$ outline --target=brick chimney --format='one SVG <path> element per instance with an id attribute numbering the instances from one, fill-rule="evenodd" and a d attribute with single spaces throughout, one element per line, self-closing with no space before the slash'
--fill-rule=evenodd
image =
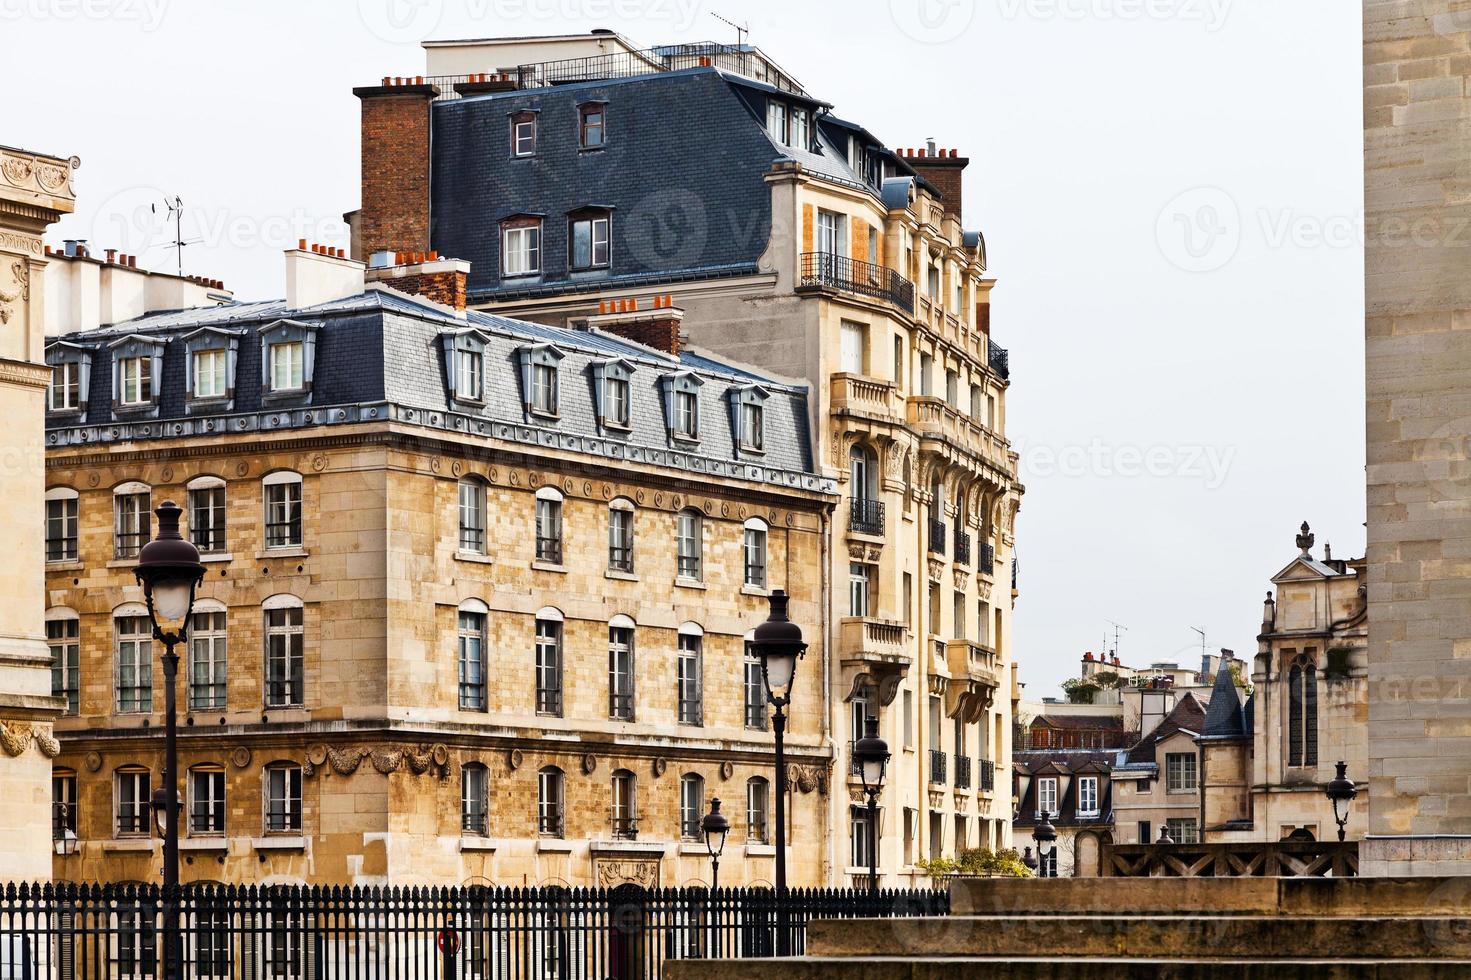
<path id="1" fill-rule="evenodd" d="M 599 302 L 599 314 L 588 318 L 586 326 L 604 331 L 664 352 L 677 357 L 681 349 L 681 329 L 684 311 L 674 306 L 672 295 L 654 296 L 642 309 L 637 298 Z"/>
<path id="2" fill-rule="evenodd" d="M 946 212 L 958 221 L 962 220 L 962 174 L 969 161 L 968 157 L 958 157 L 958 151 L 952 148 L 937 148 L 934 140 L 929 140 L 925 148 L 905 150 L 901 154 L 906 162 L 939 192 Z"/>
<path id="3" fill-rule="evenodd" d="M 429 248 L 430 105 L 439 92 L 436 86 L 423 83 L 422 78 L 383 78 L 383 85 L 353 88 L 353 92 L 361 101 L 361 205 L 356 217 L 358 256 L 369 255 L 384 249 L 427 252 Z"/>
<path id="4" fill-rule="evenodd" d="M 381 284 L 400 292 L 422 296 L 432 301 L 462 312 L 466 306 L 466 285 L 471 265 L 468 261 L 440 257 L 436 251 L 425 253 L 412 253 L 380 251 L 371 255 L 366 276 L 367 282 Z"/>

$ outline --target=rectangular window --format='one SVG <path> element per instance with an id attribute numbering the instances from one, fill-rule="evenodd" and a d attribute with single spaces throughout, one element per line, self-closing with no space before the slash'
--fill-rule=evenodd
<path id="1" fill-rule="evenodd" d="M 116 774 L 116 835 L 120 837 L 137 836 L 146 836 L 150 833 L 151 813 L 151 792 L 149 771 L 140 769 L 125 769 Z"/>
<path id="2" fill-rule="evenodd" d="M 787 111 L 785 103 L 770 99 L 767 104 L 767 128 L 772 139 L 781 144 L 787 144 Z"/>
<path id="3" fill-rule="evenodd" d="M 869 564 L 850 562 L 849 617 L 865 617 L 869 616 L 871 589 L 872 591 L 871 572 L 872 568 Z"/>
<path id="4" fill-rule="evenodd" d="M 681 633 L 678 639 L 677 678 L 678 692 L 678 720 L 680 724 L 703 725 L 703 702 L 701 636 Z"/>
<path id="5" fill-rule="evenodd" d="M 304 389 L 304 345 L 299 341 L 277 343 L 270 345 L 270 390 L 275 391 L 298 391 Z"/>
<path id="6" fill-rule="evenodd" d="M 1186 844 L 1200 844 L 1198 826 L 1196 818 L 1171 818 L 1166 821 L 1166 828 L 1171 838 L 1175 843 Z"/>
<path id="7" fill-rule="evenodd" d="M 933 356 L 928 353 L 920 353 L 920 395 L 927 397 L 932 395 Z"/>
<path id="8" fill-rule="evenodd" d="M 460 611 L 458 615 L 457 638 L 458 685 L 458 703 L 461 710 L 485 711 L 487 707 L 485 648 L 486 617 L 480 613 Z"/>
<path id="9" fill-rule="evenodd" d="M 948 405 L 953 408 L 959 408 L 958 401 L 959 381 L 957 372 L 952 369 L 947 369 L 945 373 L 946 385 L 945 399 Z"/>
<path id="10" fill-rule="evenodd" d="M 78 556 L 78 526 L 79 500 L 75 497 L 46 500 L 46 558 L 47 562 L 75 561 Z"/>
<path id="11" fill-rule="evenodd" d="M 563 711 L 562 628 L 562 623 L 552 620 L 538 619 L 535 626 L 536 688 L 537 713 L 560 718 Z"/>
<path id="12" fill-rule="evenodd" d="M 270 483 L 265 486 L 266 548 L 300 547 L 302 543 L 302 484 L 298 479 L 282 482 Z"/>
<path id="13" fill-rule="evenodd" d="M 536 502 L 536 559 L 555 564 L 561 564 L 563 559 L 562 544 L 562 501 L 548 498 L 538 498 Z"/>
<path id="14" fill-rule="evenodd" d="M 225 486 L 189 489 L 189 517 L 188 522 L 190 538 L 202 554 L 218 554 L 226 552 L 226 507 Z"/>
<path id="15" fill-rule="evenodd" d="M 74 772 L 61 772 L 53 774 L 52 780 L 53 800 L 57 812 L 53 814 L 53 839 L 59 840 L 64 837 L 67 830 L 73 835 L 77 833 L 77 814 L 78 810 L 77 777 Z"/>
<path id="16" fill-rule="evenodd" d="M 1080 818 L 1095 817 L 1099 814 L 1099 781 L 1097 776 L 1081 776 L 1078 780 L 1078 814 Z"/>
<path id="17" fill-rule="evenodd" d="M 541 836 L 561 838 L 565 832 L 564 809 L 563 799 L 564 795 L 563 772 L 549 766 L 538 773 L 538 831 Z"/>
<path id="18" fill-rule="evenodd" d="M 267 610 L 265 614 L 266 634 L 266 707 L 298 706 L 304 704 L 303 608 L 295 607 Z"/>
<path id="19" fill-rule="evenodd" d="M 115 495 L 115 557 L 119 559 L 136 558 L 143 545 L 149 540 L 151 527 L 150 496 L 148 492 Z"/>
<path id="20" fill-rule="evenodd" d="M 462 785 L 461 812 L 461 826 L 462 834 L 477 836 L 485 836 L 488 832 L 488 770 L 481 765 L 472 764 L 461 767 Z"/>
<path id="21" fill-rule="evenodd" d="M 1195 753 L 1166 753 L 1166 784 L 1167 792 L 1189 792 L 1197 789 L 1197 758 Z"/>
<path id="22" fill-rule="evenodd" d="M 759 659 L 755 654 L 751 645 L 747 643 L 745 647 L 744 668 L 744 705 L 745 727 L 752 730 L 765 731 L 767 727 L 767 696 Z"/>
<path id="23" fill-rule="evenodd" d="M 302 828 L 301 768 L 294 766 L 277 766 L 266 769 L 266 831 L 273 833 L 301 832 Z"/>
<path id="24" fill-rule="evenodd" d="M 634 567 L 633 550 L 634 526 L 634 514 L 632 510 L 616 509 L 609 510 L 609 570 L 632 573 Z"/>
<path id="25" fill-rule="evenodd" d="M 193 397 L 197 399 L 212 399 L 225 397 L 227 393 L 227 352 L 221 349 L 194 351 L 192 369 L 194 386 Z"/>
<path id="26" fill-rule="evenodd" d="M 532 392 L 531 407 L 533 411 L 545 415 L 556 415 L 558 411 L 558 372 L 554 364 L 533 364 L 531 373 L 532 381 Z"/>
<path id="27" fill-rule="evenodd" d="M 763 778 L 752 778 L 747 785 L 747 841 L 754 843 L 768 843 L 768 811 L 769 783 Z"/>
<path id="28" fill-rule="evenodd" d="M 48 405 L 51 411 L 75 410 L 80 407 L 80 364 L 74 360 L 52 365 L 52 377 L 48 395 Z"/>
<path id="29" fill-rule="evenodd" d="M 958 590 L 953 593 L 952 601 L 953 613 L 952 635 L 954 639 L 963 639 L 967 638 L 966 607 L 966 597 L 964 592 Z"/>
<path id="30" fill-rule="evenodd" d="M 831 256 L 847 255 L 845 236 L 846 216 L 835 212 L 819 209 L 817 213 L 816 232 L 816 246 L 819 253 Z"/>
<path id="31" fill-rule="evenodd" d="M 682 777 L 680 785 L 680 821 L 681 837 L 690 840 L 702 840 L 702 833 L 700 825 L 704 812 L 704 780 L 696 775 L 690 774 Z"/>
<path id="32" fill-rule="evenodd" d="M 622 428 L 628 428 L 630 419 L 629 400 L 629 383 L 625 378 L 606 378 L 605 387 L 607 402 L 605 408 L 605 423 Z"/>
<path id="33" fill-rule="evenodd" d="M 460 349 L 455 352 L 456 364 L 456 397 L 461 400 L 470 401 L 480 401 L 483 397 L 483 356 L 480 351 L 471 349 Z"/>
<path id="34" fill-rule="evenodd" d="M 1144 844 L 1153 843 L 1152 830 L 1152 823 L 1149 821 L 1138 821 L 1137 843 Z"/>
<path id="35" fill-rule="evenodd" d="M 152 356 L 123 358 L 119 363 L 120 403 L 125 406 L 136 406 L 150 403 L 152 399 Z"/>
<path id="36" fill-rule="evenodd" d="M 224 709 L 227 704 L 227 630 L 226 612 L 205 612 L 193 614 L 189 639 L 190 647 L 188 669 L 189 706 L 191 710 L 209 710 Z"/>
<path id="37" fill-rule="evenodd" d="M 851 843 L 850 860 L 850 867 L 865 868 L 869 866 L 870 828 L 866 808 L 850 807 L 850 839 Z"/>
<path id="38" fill-rule="evenodd" d="M 507 277 L 539 274 L 540 270 L 540 224 L 532 224 L 503 228 L 502 235 L 503 273 Z"/>
<path id="39" fill-rule="evenodd" d="M 617 720 L 634 721 L 634 670 L 633 629 L 610 626 L 609 633 L 609 717 Z"/>
<path id="40" fill-rule="evenodd" d="M 189 818 L 188 829 L 190 834 L 222 834 L 225 829 L 226 801 L 226 774 L 223 768 L 200 768 L 189 771 Z"/>
<path id="41" fill-rule="evenodd" d="M 580 107 L 580 147 L 585 148 L 595 148 L 605 146 L 605 107 L 600 104 L 591 104 Z"/>
<path id="42" fill-rule="evenodd" d="M 766 565 L 767 531 L 757 527 L 749 527 L 744 530 L 743 552 L 744 556 L 744 584 L 751 587 L 764 589 L 766 585 Z"/>
<path id="43" fill-rule="evenodd" d="M 740 430 L 738 438 L 741 448 L 748 451 L 758 452 L 762 450 L 764 433 L 763 407 L 760 403 L 748 401 L 742 403 L 740 409 Z"/>
<path id="44" fill-rule="evenodd" d="M 907 625 L 913 622 L 913 604 L 914 600 L 913 579 L 912 573 L 905 571 L 902 576 L 902 596 L 903 608 L 901 614 L 902 621 Z"/>
<path id="45" fill-rule="evenodd" d="M 696 393 L 689 391 L 674 391 L 675 436 L 692 440 L 699 437 L 699 424 L 698 397 Z"/>
<path id="46" fill-rule="evenodd" d="M 841 371 L 852 374 L 861 374 L 865 373 L 866 336 L 867 330 L 864 324 L 847 321 L 842 321 L 840 327 L 840 343 Z"/>
<path id="47" fill-rule="evenodd" d="M 77 618 L 46 621 L 46 632 L 52 660 L 51 672 L 53 697 L 64 698 L 66 702 L 65 713 L 69 715 L 79 714 L 79 647 L 80 623 Z"/>
<path id="48" fill-rule="evenodd" d="M 458 486 L 459 551 L 476 555 L 485 555 L 486 541 L 486 491 L 484 485 L 474 480 L 463 480 Z"/>
<path id="49" fill-rule="evenodd" d="M 699 513 L 689 510 L 684 510 L 677 515 L 677 575 L 681 578 L 699 581 L 702 577 L 702 521 Z"/>
<path id="50" fill-rule="evenodd" d="M 895 336 L 894 340 L 893 363 L 893 379 L 896 385 L 900 387 L 902 393 L 904 381 L 905 355 L 905 340 L 900 336 Z"/>
<path id="51" fill-rule="evenodd" d="M 573 270 L 584 270 L 609 266 L 610 259 L 610 219 L 606 217 L 577 219 L 571 222 L 571 266 Z"/>
<path id="52" fill-rule="evenodd" d="M 152 712 L 152 672 L 153 666 L 152 633 L 149 619 L 145 616 L 123 616 L 115 619 L 116 695 L 116 710 L 121 713 Z"/>
<path id="53" fill-rule="evenodd" d="M 790 117 L 789 146 L 805 150 L 810 149 L 809 116 L 805 108 L 793 107 Z"/>
<path id="54" fill-rule="evenodd" d="M 512 130 L 512 147 L 514 156 L 529 156 L 535 154 L 537 133 L 535 116 L 530 114 L 524 114 L 513 117 L 511 124 Z"/>
<path id="55" fill-rule="evenodd" d="M 903 740 L 904 749 L 913 749 L 915 744 L 914 738 L 915 730 L 914 703 L 913 692 L 906 688 L 903 692 L 902 706 Z"/>
<path id="56" fill-rule="evenodd" d="M 1057 814 L 1057 795 L 1058 783 L 1056 777 L 1047 777 L 1038 779 L 1037 806 L 1039 813 L 1046 815 Z"/>

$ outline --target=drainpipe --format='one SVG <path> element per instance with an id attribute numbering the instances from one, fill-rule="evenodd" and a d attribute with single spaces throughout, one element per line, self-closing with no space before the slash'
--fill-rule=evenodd
<path id="1" fill-rule="evenodd" d="M 834 623 L 831 607 L 831 574 L 823 574 L 820 599 L 820 634 L 823 638 L 822 661 L 822 701 L 820 743 L 828 746 L 831 753 L 836 757 L 836 745 L 832 737 L 831 664 L 836 661 L 831 656 L 835 639 L 833 635 Z M 837 789 L 838 766 L 834 760 L 828 782 L 829 788 L 827 850 L 825 857 L 824 880 L 831 886 L 836 887 L 834 866 L 837 829 L 834 825 L 834 802 L 839 795 Z M 830 571 L 832 548 L 828 537 L 833 529 L 831 505 L 820 511 L 820 568 Z M 787 550 L 788 562 L 792 561 L 790 544 Z M 846 780 L 844 780 L 844 796 L 846 796 Z"/>

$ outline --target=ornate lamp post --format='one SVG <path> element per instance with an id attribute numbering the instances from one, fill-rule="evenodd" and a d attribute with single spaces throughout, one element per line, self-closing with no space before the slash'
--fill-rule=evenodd
<path id="1" fill-rule="evenodd" d="M 853 755 L 859 765 L 863 788 L 867 801 L 867 814 L 869 830 L 868 853 L 870 892 L 876 894 L 878 890 L 878 882 L 876 866 L 878 826 L 876 800 L 881 789 L 890 755 L 887 743 L 878 736 L 878 718 L 868 716 L 865 720 L 865 735 L 854 744 Z"/>
<path id="2" fill-rule="evenodd" d="M 760 663 L 763 681 L 773 710 L 773 727 L 775 742 L 776 788 L 775 818 L 776 823 L 775 884 L 778 918 L 777 955 L 788 955 L 790 945 L 786 927 L 786 837 L 785 818 L 786 766 L 784 752 L 784 733 L 786 718 L 797 662 L 804 656 L 807 645 L 803 640 L 800 627 L 790 621 L 787 611 L 789 596 L 778 588 L 769 596 L 770 612 L 768 619 L 755 629 L 751 646 Z"/>
<path id="3" fill-rule="evenodd" d="M 1026 846 L 1021 859 L 1023 865 L 1034 874 L 1038 871 L 1039 864 L 1037 859 L 1034 855 L 1030 846 Z"/>
<path id="4" fill-rule="evenodd" d="M 711 891 L 718 889 L 718 872 L 719 860 L 723 851 L 730 827 L 728 819 L 720 812 L 721 801 L 717 796 L 710 800 L 710 811 L 702 818 L 701 826 L 708 852 L 712 862 L 712 880 Z"/>
<path id="5" fill-rule="evenodd" d="M 1354 782 L 1346 776 L 1346 762 L 1336 762 L 1336 776 L 1328 783 L 1325 792 L 1334 807 L 1334 817 L 1338 827 L 1338 837 L 1340 844 L 1346 840 L 1346 826 L 1350 807 L 1357 794 Z"/>
<path id="6" fill-rule="evenodd" d="M 158 529 L 156 537 L 142 548 L 134 574 L 143 587 L 154 638 L 166 645 L 162 660 L 165 683 L 165 763 L 162 788 L 153 795 L 155 818 L 163 817 L 164 850 L 163 869 L 164 900 L 165 978 L 177 980 L 182 976 L 182 950 L 179 928 L 179 808 L 176 701 L 176 682 L 179 658 L 174 649 L 185 642 L 196 589 L 204 574 L 197 548 L 179 533 L 181 510 L 173 501 L 164 501 L 156 510 Z"/>
<path id="7" fill-rule="evenodd" d="M 1056 843 L 1058 835 L 1048 813 L 1044 812 L 1041 816 L 1041 822 L 1036 825 L 1032 835 L 1037 847 L 1040 877 L 1057 877 L 1056 858 Z"/>
<path id="8" fill-rule="evenodd" d="M 66 803 L 58 801 L 53 804 L 53 841 L 55 854 L 63 857 L 75 854 L 79 846 L 78 834 L 70 828 L 69 810 Z"/>

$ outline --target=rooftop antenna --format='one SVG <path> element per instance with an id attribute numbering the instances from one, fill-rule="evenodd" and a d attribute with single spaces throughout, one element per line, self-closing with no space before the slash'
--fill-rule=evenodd
<path id="1" fill-rule="evenodd" d="M 1128 627 L 1110 620 L 1105 621 L 1114 628 L 1114 643 L 1112 652 L 1113 656 L 1117 657 L 1119 648 L 1119 635 L 1121 631 L 1127 631 Z"/>
<path id="2" fill-rule="evenodd" d="M 731 20 L 712 11 L 710 15 L 717 20 L 733 28 L 737 31 L 738 41 L 738 47 L 743 47 L 749 34 L 749 24 L 738 24 Z"/>
<path id="3" fill-rule="evenodd" d="M 182 240 L 181 227 L 183 210 L 182 199 L 177 195 L 171 200 L 165 195 L 163 202 L 169 214 L 173 218 L 175 225 L 175 237 L 172 244 L 176 253 L 176 272 L 182 278 L 182 249 L 186 243 Z M 157 205 L 151 205 L 151 212 L 157 213 Z"/>
<path id="4" fill-rule="evenodd" d="M 1201 655 L 1202 672 L 1205 670 L 1205 666 L 1208 661 L 1208 656 L 1206 650 L 1206 633 L 1204 629 L 1193 627 L 1189 627 L 1200 636 L 1202 657 Z"/>

